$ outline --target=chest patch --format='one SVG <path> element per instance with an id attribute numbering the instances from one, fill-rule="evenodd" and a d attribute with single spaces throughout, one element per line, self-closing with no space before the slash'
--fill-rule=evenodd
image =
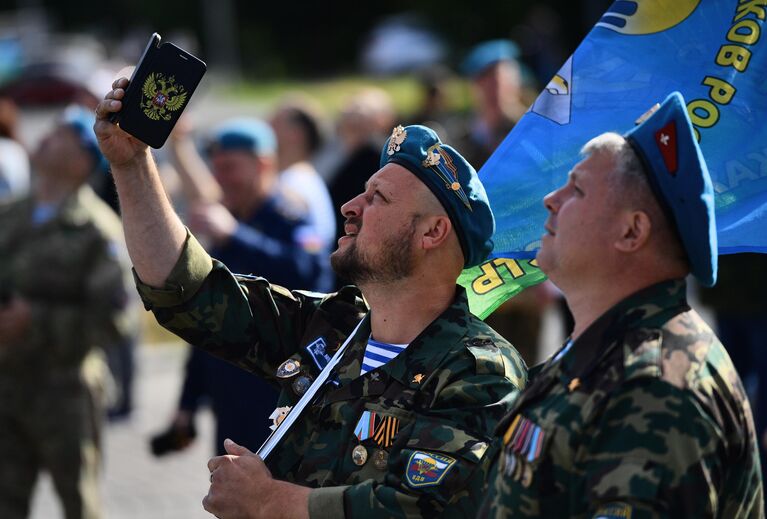
<path id="1" fill-rule="evenodd" d="M 328 364 L 332 357 L 326 352 L 327 347 L 323 338 L 319 337 L 304 348 L 311 357 L 317 367 L 321 370 Z"/>
<path id="2" fill-rule="evenodd" d="M 618 502 L 603 505 L 598 509 L 594 516 L 595 519 L 630 519 L 632 516 L 632 507 L 626 503 Z"/>
<path id="3" fill-rule="evenodd" d="M 327 346 L 325 340 L 321 337 L 319 337 L 305 347 L 305 351 L 309 354 L 317 368 L 321 371 L 326 367 L 332 358 L 332 357 L 327 351 Z M 341 385 L 336 374 L 334 372 L 327 381 L 337 387 Z"/>
<path id="4" fill-rule="evenodd" d="M 406 470 L 406 480 L 409 486 L 413 488 L 436 486 L 440 484 L 448 472 L 456 463 L 455 459 L 445 455 L 420 451 L 414 451 L 408 462 Z"/>

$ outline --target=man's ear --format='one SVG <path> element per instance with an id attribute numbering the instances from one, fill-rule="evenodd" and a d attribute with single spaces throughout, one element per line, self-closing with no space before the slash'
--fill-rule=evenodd
<path id="1" fill-rule="evenodd" d="M 452 223 L 447 215 L 440 215 L 438 216 L 432 216 L 423 218 L 422 226 L 418 229 L 422 231 L 421 240 L 422 249 L 426 250 L 435 249 L 442 245 L 448 238 L 452 229 Z"/>
<path id="2" fill-rule="evenodd" d="M 638 251 L 647 243 L 650 238 L 652 230 L 652 223 L 646 212 L 636 211 L 626 211 L 620 217 L 619 227 L 620 233 L 619 237 L 615 243 L 616 250 L 626 253 L 630 253 Z"/>

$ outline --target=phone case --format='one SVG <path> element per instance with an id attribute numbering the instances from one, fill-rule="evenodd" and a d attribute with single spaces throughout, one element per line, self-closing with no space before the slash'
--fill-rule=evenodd
<path id="1" fill-rule="evenodd" d="M 133 73 L 123 101 L 123 108 L 110 119 L 122 129 L 153 148 L 162 147 L 186 106 L 206 71 L 206 64 L 198 58 L 169 42 L 161 43 L 160 34 L 154 33 Z"/>

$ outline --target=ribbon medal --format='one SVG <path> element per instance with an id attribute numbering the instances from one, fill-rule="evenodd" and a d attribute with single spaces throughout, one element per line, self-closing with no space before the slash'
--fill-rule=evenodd
<path id="1" fill-rule="evenodd" d="M 521 415 L 517 415 L 511 423 L 503 437 L 504 450 L 500 462 L 504 475 L 522 483 L 525 488 L 529 487 L 533 478 L 532 463 L 540 457 L 546 434 L 542 428 Z"/>

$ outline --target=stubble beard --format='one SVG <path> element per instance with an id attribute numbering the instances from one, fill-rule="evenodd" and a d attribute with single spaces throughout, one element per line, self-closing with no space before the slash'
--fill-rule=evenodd
<path id="1" fill-rule="evenodd" d="M 415 265 L 412 248 L 412 239 L 415 233 L 415 218 L 409 226 L 405 227 L 398 233 L 390 236 L 383 240 L 378 254 L 366 254 L 357 247 L 355 238 L 345 251 L 337 250 L 330 257 L 331 265 L 336 274 L 341 278 L 348 280 L 357 285 L 374 283 L 379 284 L 389 283 L 403 279 L 411 275 L 415 269 Z"/>

